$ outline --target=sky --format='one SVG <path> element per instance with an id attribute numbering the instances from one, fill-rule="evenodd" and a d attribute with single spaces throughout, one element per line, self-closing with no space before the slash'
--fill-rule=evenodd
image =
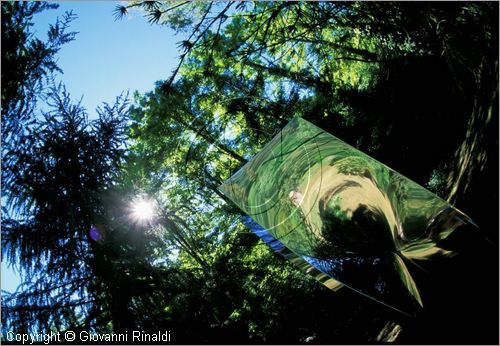
<path id="1" fill-rule="evenodd" d="M 176 42 L 181 40 L 167 26 L 151 25 L 135 10 L 123 19 L 116 21 L 113 12 L 119 1 L 90 1 L 88 2 L 61 2 L 59 9 L 44 12 L 35 17 L 34 31 L 45 36 L 49 24 L 54 22 L 57 15 L 61 15 L 66 11 L 72 10 L 78 17 L 72 24 L 70 30 L 78 32 L 75 41 L 63 46 L 59 54 L 58 63 L 64 73 L 62 78 L 72 96 L 77 99 L 83 95 L 83 103 L 91 114 L 97 105 L 104 101 L 112 103 L 120 93 L 128 90 L 144 92 L 152 90 L 155 81 L 168 78 L 176 64 L 178 55 Z"/>
<path id="2" fill-rule="evenodd" d="M 73 100 L 77 101 L 82 97 L 82 105 L 87 109 L 90 118 L 96 115 L 95 108 L 103 102 L 112 103 L 123 92 L 129 91 L 130 98 L 135 90 L 143 93 L 152 90 L 156 81 L 168 79 L 176 65 L 180 54 L 177 49 L 177 42 L 182 40 L 182 36 L 176 36 L 172 30 L 165 26 L 151 25 L 136 10 L 120 21 L 115 21 L 113 11 L 120 2 L 114 1 L 77 1 L 59 2 L 60 7 L 55 10 L 47 10 L 33 17 L 34 25 L 32 29 L 36 36 L 44 40 L 50 23 L 55 23 L 57 17 L 72 9 L 77 16 L 70 26 L 70 31 L 78 32 L 74 41 L 62 46 L 57 56 L 59 67 L 65 72 L 59 78 L 65 85 Z M 1 272 L 1 289 L 10 292 L 14 291 L 20 282 L 18 275 L 2 261 Z"/>

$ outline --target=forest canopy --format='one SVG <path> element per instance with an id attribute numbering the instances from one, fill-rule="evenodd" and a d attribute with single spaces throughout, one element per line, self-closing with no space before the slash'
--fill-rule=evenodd
<path id="1" fill-rule="evenodd" d="M 69 13 L 51 27 L 46 42 L 31 37 L 32 16 L 58 5 L 42 2 L 2 2 L 2 260 L 21 268 L 22 283 L 15 293 L 2 291 L 2 334 L 68 330 L 107 333 L 140 330 L 148 332 L 171 330 L 173 343 L 365 343 L 385 340 L 383 331 L 395 323 L 402 326 L 401 343 L 498 342 L 498 162 L 498 2 L 257 2 L 133 1 L 117 4 L 113 19 L 121 20 L 136 8 L 151 25 L 165 26 L 183 34 L 178 63 L 170 75 L 158 75 L 156 87 L 149 92 L 117 95 L 116 102 L 98 107 L 92 120 L 83 105 L 73 101 L 63 84 L 54 83 L 58 50 L 77 37 L 70 29 L 74 15 Z M 494 246 L 479 252 L 475 262 L 459 257 L 453 270 L 428 282 L 436 284 L 428 311 L 409 319 L 354 293 L 335 294 L 279 256 L 239 221 L 244 213 L 217 188 L 265 146 L 291 119 L 299 117 L 307 120 L 417 182 L 467 213 L 481 228 L 481 236 Z M 465 288 L 460 283 L 462 270 L 482 285 Z M 155 208 L 149 218 L 138 214 L 137 202 L 144 208 Z M 41 111 L 37 102 L 47 103 L 49 110 Z M 487 269 L 483 262 L 493 260 Z"/>

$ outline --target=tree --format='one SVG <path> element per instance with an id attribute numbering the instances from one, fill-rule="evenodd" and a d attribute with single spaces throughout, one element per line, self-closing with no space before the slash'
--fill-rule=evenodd
<path id="1" fill-rule="evenodd" d="M 124 149 L 124 113 L 126 106 L 122 98 L 118 98 L 115 105 L 106 105 L 98 111 L 98 119 L 90 121 L 85 110 L 79 103 L 73 104 L 63 86 L 51 90 L 49 102 L 51 110 L 33 122 L 32 127 L 26 128 L 22 144 L 15 148 L 10 148 L 8 165 L 17 168 L 2 182 L 6 192 L 2 221 L 2 254 L 7 263 L 19 265 L 23 281 L 17 292 L 3 297 L 2 310 L 2 325 L 19 331 L 48 330 L 53 327 L 61 330 L 82 323 L 82 319 L 97 303 L 95 293 L 88 289 L 96 278 L 100 249 L 99 245 L 89 232 L 93 225 L 101 224 L 106 215 L 102 201 L 104 192 L 113 186 L 120 171 Z"/>
<path id="2" fill-rule="evenodd" d="M 50 25 L 47 43 L 34 37 L 31 29 L 33 16 L 45 10 L 56 8 L 60 5 L 41 2 L 23 2 L 7 1 L 2 3 L 2 85 L 2 148 L 9 145 L 16 146 L 18 137 L 22 136 L 24 128 L 34 119 L 34 111 L 38 97 L 40 96 L 52 74 L 61 71 L 56 64 L 56 54 L 63 45 L 74 40 L 76 32 L 67 32 L 70 24 L 76 17 L 72 12 L 67 12 L 60 21 L 59 18 L 54 25 Z"/>
<path id="3" fill-rule="evenodd" d="M 440 181 L 441 193 L 455 196 L 465 181 L 488 169 L 479 167 L 465 179 L 466 165 L 490 162 L 495 150 L 478 139 L 479 130 L 490 129 L 498 112 L 489 102 L 497 97 L 498 76 L 488 76 L 485 71 L 497 65 L 496 5 L 488 3 L 420 4 L 317 2 L 262 2 L 253 3 L 135 1 L 117 8 L 118 18 L 134 7 L 143 8 L 149 21 L 189 32 L 177 68 L 151 92 L 136 96 L 132 108 L 120 97 L 114 105 L 103 105 L 96 120 L 89 121 L 85 109 L 72 102 L 63 87 L 50 89 L 51 111 L 41 116 L 14 112 L 11 119 L 22 119 L 20 127 L 6 127 L 9 138 L 19 138 L 15 145 L 5 147 L 4 163 L 10 168 L 2 181 L 6 194 L 2 234 L 2 249 L 6 259 L 23 267 L 23 285 L 18 292 L 2 297 L 2 327 L 20 330 L 78 329 L 106 332 L 173 330 L 174 343 L 216 343 L 222 340 L 238 343 L 373 342 L 388 320 L 403 324 L 404 340 L 414 341 L 438 335 L 447 342 L 474 336 L 490 342 L 490 333 L 473 333 L 488 320 L 468 303 L 480 300 L 482 308 L 497 291 L 494 286 L 467 289 L 477 300 L 461 298 L 461 304 L 452 303 L 461 282 L 445 283 L 453 277 L 444 270 L 438 290 L 445 294 L 432 294 L 430 310 L 412 321 L 348 290 L 336 296 L 272 251 L 238 221 L 242 213 L 217 189 L 220 183 L 231 176 L 271 139 L 291 117 L 304 117 L 424 185 L 432 177 L 445 177 L 451 169 L 459 177 L 449 184 Z M 129 218 L 130 203 L 143 194 L 156 202 L 156 218 L 135 225 Z M 466 149 L 459 151 L 458 170 L 445 166 L 460 145 Z M 462 259 L 459 267 L 473 275 L 482 271 Z M 458 307 L 465 305 L 476 321 L 461 318 Z M 29 75 L 21 74 L 12 78 L 15 91 Z M 485 98 L 476 98 L 476 86 L 484 82 Z M 471 112 L 474 126 L 464 138 Z M 337 233 L 326 236 L 333 242 L 342 241 Z M 462 39 L 466 36 L 476 49 L 470 50 Z M 28 89 L 37 97 L 42 89 Z M 470 161 L 477 149 L 482 156 Z M 421 160 L 421 151 L 427 151 L 426 160 Z M 495 224 L 482 214 L 487 225 Z M 454 136 L 440 135 L 451 130 Z M 459 323 L 460 333 L 452 331 Z M 443 320 L 443 311 L 451 311 Z"/>
<path id="4" fill-rule="evenodd" d="M 241 107 L 242 100 L 273 100 L 269 92 L 279 90 L 279 84 L 283 83 L 286 91 L 296 92 L 303 97 L 299 111 L 284 114 L 300 114 L 310 120 L 320 122 L 328 119 L 327 129 L 424 185 L 437 167 L 443 166 L 459 147 L 466 131 L 465 124 L 472 114 L 472 100 L 465 96 L 477 89 L 475 77 L 490 75 L 480 71 L 495 70 L 495 52 L 498 46 L 490 39 L 495 35 L 494 4 L 446 4 L 434 5 L 318 2 L 320 3 L 198 3 L 194 2 L 133 1 L 128 6 L 117 7 L 118 14 L 126 14 L 127 8 L 141 7 L 152 22 L 191 32 L 187 41 L 181 42 L 185 50 L 177 68 L 165 84 L 171 85 L 180 72 L 183 79 L 202 80 L 206 93 L 212 91 L 216 103 L 226 108 L 229 102 L 225 98 L 218 100 L 215 95 L 226 95 L 232 91 L 240 93 L 232 106 Z M 262 87 L 257 94 L 249 94 L 252 88 L 242 89 L 234 80 L 237 75 L 246 81 L 261 79 Z M 418 152 L 432 152 L 424 164 L 402 166 L 398 157 L 416 158 L 411 160 L 417 162 Z M 421 132 L 430 131 L 432 140 L 419 143 L 416 137 Z M 451 175 L 443 194 L 455 194 Z M 468 49 L 462 44 L 465 41 L 457 38 L 468 36 L 476 49 Z M 411 147 L 401 144 L 409 133 L 415 134 Z M 254 125 L 263 122 L 255 119 L 259 113 L 253 113 Z M 470 157 L 485 157 L 478 152 Z M 462 175 L 451 173 L 451 166 L 444 174 Z M 446 137 L 439 135 L 445 131 L 451 134 Z M 443 148 L 438 154 L 432 148 Z M 428 81 L 435 77 L 435 84 Z M 262 107 L 269 113 L 270 107 Z M 369 125 L 372 131 L 365 130 Z"/>
<path id="5" fill-rule="evenodd" d="M 419 183 L 428 186 L 445 198 L 454 199 L 484 222 L 489 239 L 497 239 L 495 221 L 476 207 L 482 204 L 479 191 L 490 193 L 480 176 L 487 174 L 490 184 L 496 181 L 497 136 L 492 134 L 497 117 L 498 82 L 497 5 L 492 3 L 456 3 L 438 4 L 339 2 L 293 3 L 286 2 L 256 3 L 217 3 L 134 1 L 116 8 L 118 16 L 125 15 L 128 8 L 141 7 L 150 21 L 188 32 L 187 39 L 180 43 L 183 52 L 178 66 L 167 80 L 140 99 L 140 107 L 134 111 L 134 128 L 135 148 L 156 161 L 156 172 L 168 172 L 183 182 L 184 189 L 190 190 L 182 204 L 188 204 L 193 194 L 222 213 L 238 213 L 234 207 L 223 205 L 215 184 L 232 175 L 245 162 L 228 153 L 228 149 L 247 159 L 261 148 L 286 121 L 295 116 L 302 116 L 371 155 Z M 449 323 L 441 326 L 450 334 L 456 315 L 449 314 Z M 224 228 L 222 237 L 230 237 L 231 231 Z M 475 195 L 476 206 L 470 202 L 470 195 Z M 435 321 L 437 317 L 426 315 L 427 321 Z M 480 140 L 481 133 L 488 133 L 488 138 Z M 220 143 L 228 143 L 230 148 L 223 148 Z M 178 187 L 172 195 L 180 196 Z M 427 328 L 432 324 L 419 321 Z M 470 42 L 474 49 L 469 49 L 466 42 Z M 452 298 L 441 296 L 436 300 Z"/>

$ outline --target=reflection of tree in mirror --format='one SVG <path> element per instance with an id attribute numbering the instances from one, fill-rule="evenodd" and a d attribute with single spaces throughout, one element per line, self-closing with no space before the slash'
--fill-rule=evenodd
<path id="1" fill-rule="evenodd" d="M 348 175 L 348 174 L 362 176 L 370 177 L 370 167 L 368 161 L 361 157 L 350 156 L 337 161 L 332 160 L 331 165 L 336 165 L 335 166 L 340 173 Z"/>
<path id="2" fill-rule="evenodd" d="M 334 202 L 329 202 L 325 205 L 323 199 L 320 203 L 320 215 L 323 222 L 321 233 L 326 242 L 334 251 L 330 251 L 328 258 L 335 254 L 349 254 L 370 255 L 379 254 L 394 250 L 394 245 L 390 233 L 390 229 L 383 215 L 380 211 L 370 209 L 365 205 L 359 205 L 349 218 L 348 211 L 342 209 L 342 207 Z M 340 197 L 334 197 L 330 200 L 338 199 Z M 329 253 L 321 253 L 322 257 Z M 321 252 L 326 250 L 324 247 Z"/>

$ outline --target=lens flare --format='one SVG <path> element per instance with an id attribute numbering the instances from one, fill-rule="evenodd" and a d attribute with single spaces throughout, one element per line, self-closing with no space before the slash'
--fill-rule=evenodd
<path id="1" fill-rule="evenodd" d="M 102 233 L 98 227 L 96 226 L 92 226 L 89 232 L 89 236 L 92 237 L 90 238 L 96 242 L 101 241 L 103 237 Z"/>

